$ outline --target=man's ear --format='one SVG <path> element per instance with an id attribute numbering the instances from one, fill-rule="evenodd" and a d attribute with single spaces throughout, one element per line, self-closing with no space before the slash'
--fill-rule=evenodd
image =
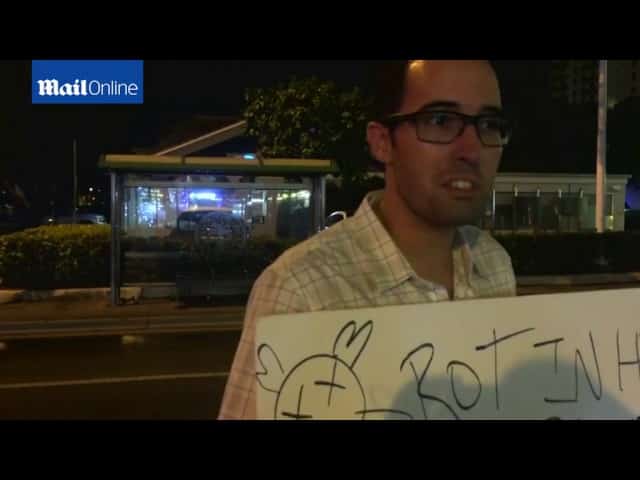
<path id="1" fill-rule="evenodd" d="M 390 130 L 379 122 L 372 121 L 367 124 L 367 140 L 371 154 L 376 160 L 386 165 L 390 164 L 392 160 L 392 142 Z"/>

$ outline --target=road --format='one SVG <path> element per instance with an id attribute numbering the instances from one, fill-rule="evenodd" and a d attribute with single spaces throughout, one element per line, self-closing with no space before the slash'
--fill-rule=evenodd
<path id="1" fill-rule="evenodd" d="M 216 419 L 228 373 L 239 337 L 242 308 L 220 309 L 217 315 L 224 321 L 217 324 L 214 331 L 160 333 L 124 335 L 103 331 L 76 337 L 57 337 L 42 339 L 12 339 L 0 341 L 0 420 L 15 419 L 33 419 L 54 420 L 73 419 L 99 420 L 129 419 L 156 420 Z M 154 307 L 140 305 L 125 311 L 130 319 L 143 319 L 145 314 L 164 312 L 167 318 L 178 315 L 209 316 L 206 310 L 175 311 L 165 305 L 159 304 Z M 612 285 L 577 287 L 528 287 L 520 291 L 520 295 L 620 288 Z M 26 309 L 11 306 L 2 310 L 11 321 L 25 321 L 29 318 L 38 318 L 40 314 L 27 316 Z M 77 321 L 70 306 L 59 304 L 57 316 Z M 109 319 L 114 311 L 101 307 L 105 312 L 91 312 L 93 317 Z M 78 315 L 87 315 L 87 309 L 81 308 Z M 31 308 L 45 311 L 45 304 Z M 54 314 L 50 305 L 48 317 Z M 637 288 L 639 284 L 624 286 Z"/>
<path id="2" fill-rule="evenodd" d="M 15 340 L 6 342 L 0 353 L 0 420 L 19 419 L 63 420 L 166 419 L 216 419 L 227 377 L 240 332 L 227 330 L 218 332 L 159 334 L 140 336 L 109 336 L 36 340 Z"/>

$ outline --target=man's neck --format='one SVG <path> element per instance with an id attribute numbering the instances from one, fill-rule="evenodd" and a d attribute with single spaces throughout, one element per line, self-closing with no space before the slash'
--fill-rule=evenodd
<path id="1" fill-rule="evenodd" d="M 423 278 L 445 285 L 451 293 L 453 281 L 453 268 L 452 249 L 456 231 L 455 227 L 447 227 L 443 228 L 430 225 L 411 211 L 398 196 L 392 195 L 385 191 L 376 209 L 379 218 L 398 247 L 418 275 Z"/>

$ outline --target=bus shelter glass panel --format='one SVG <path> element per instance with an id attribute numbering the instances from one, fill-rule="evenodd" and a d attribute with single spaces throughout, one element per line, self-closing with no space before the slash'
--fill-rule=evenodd
<path id="1" fill-rule="evenodd" d="M 144 184 L 135 185 L 131 178 L 125 183 L 123 199 L 123 265 L 122 272 L 123 284 L 157 282 L 164 283 L 197 282 L 196 278 L 205 279 L 206 286 L 200 289 L 233 291 L 232 284 L 246 293 L 259 273 L 283 251 L 294 244 L 307 238 L 313 233 L 313 211 L 311 182 L 290 184 L 286 182 L 272 183 L 229 182 L 211 181 L 187 182 L 184 177 L 171 182 L 161 177 L 153 177 Z"/>

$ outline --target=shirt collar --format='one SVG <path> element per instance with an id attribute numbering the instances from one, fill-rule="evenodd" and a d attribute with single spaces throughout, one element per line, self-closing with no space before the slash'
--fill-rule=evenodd
<path id="1" fill-rule="evenodd" d="M 360 247 L 371 256 L 371 264 L 369 274 L 373 275 L 377 288 L 377 292 L 381 293 L 397 286 L 412 278 L 419 278 L 408 261 L 397 246 L 380 220 L 374 210 L 382 195 L 382 189 L 367 194 L 354 215 L 351 224 L 351 236 Z M 474 275 L 486 280 L 486 276 L 474 258 L 473 247 L 478 238 L 480 230 L 461 227 L 456 230 L 453 247 L 454 262 L 458 258 L 463 264 L 466 280 L 469 284 L 473 283 Z"/>

